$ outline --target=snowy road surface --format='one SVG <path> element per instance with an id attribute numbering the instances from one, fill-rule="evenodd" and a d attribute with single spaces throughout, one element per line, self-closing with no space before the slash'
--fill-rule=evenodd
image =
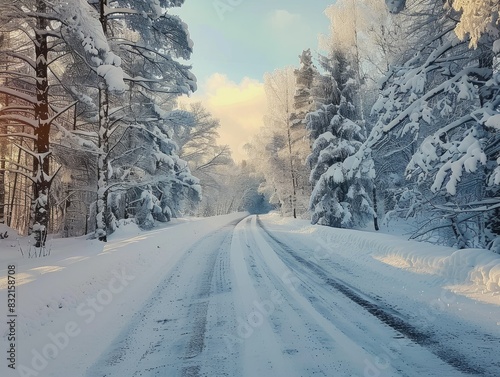
<path id="1" fill-rule="evenodd" d="M 407 241 L 387 235 L 310 226 L 307 222 L 268 215 L 259 217 L 234 214 L 208 219 L 194 219 L 147 232 L 129 227 L 116 233 L 107 244 L 79 239 L 54 241 L 51 256 L 40 259 L 18 259 L 14 249 L 3 249 L 3 267 L 15 263 L 18 285 L 17 369 L 13 371 L 1 365 L 0 376 L 69 377 L 178 377 L 200 376 L 283 377 L 304 376 L 354 377 L 422 376 L 427 377 L 500 376 L 500 359 L 498 355 L 500 320 L 499 258 L 482 251 L 460 251 Z M 0 328 L 6 345 L 7 329 Z M 5 286 L 0 285 L 0 294 L 5 295 Z"/>
<path id="2" fill-rule="evenodd" d="M 201 239 L 188 250 L 154 291 L 145 305 L 126 326 L 110 347 L 87 372 L 87 377 L 106 376 L 323 376 L 494 376 L 498 369 L 487 370 L 472 354 L 454 346 L 449 340 L 463 335 L 462 331 L 438 334 L 432 332 L 397 310 L 398 302 L 391 302 L 391 297 L 379 297 L 363 292 L 356 284 L 358 276 L 338 262 L 324 263 L 307 252 L 315 249 L 315 245 L 301 245 L 267 229 L 256 216 L 237 220 Z M 461 328 L 452 324 L 449 328 L 457 330 Z M 476 340 L 482 340 L 482 335 L 476 334 Z"/>

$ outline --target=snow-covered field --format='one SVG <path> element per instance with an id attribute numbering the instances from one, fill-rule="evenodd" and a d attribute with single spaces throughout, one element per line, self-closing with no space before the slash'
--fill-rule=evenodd
<path id="1" fill-rule="evenodd" d="M 407 241 L 399 236 L 312 226 L 306 221 L 281 218 L 273 214 L 258 217 L 234 214 L 220 217 L 179 221 L 144 233 L 131 224 L 116 232 L 107 244 L 82 239 L 55 239 L 50 241 L 51 255 L 44 258 L 21 258 L 18 244 L 14 239 L 0 240 L 0 292 L 2 348 L 8 352 L 7 283 L 8 265 L 15 265 L 16 289 L 16 371 L 10 370 L 5 356 L 0 363 L 1 376 L 99 377 L 104 376 L 297 376 L 500 376 L 500 256 L 481 250 L 460 250 Z"/>

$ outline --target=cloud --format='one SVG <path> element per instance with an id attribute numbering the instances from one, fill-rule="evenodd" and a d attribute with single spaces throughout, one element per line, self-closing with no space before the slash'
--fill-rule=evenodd
<path id="1" fill-rule="evenodd" d="M 278 10 L 274 10 L 270 15 L 269 19 L 272 26 L 277 29 L 287 29 L 295 25 L 301 21 L 301 14 L 293 14 L 286 10 Z"/>
<path id="2" fill-rule="evenodd" d="M 194 95 L 190 98 L 182 98 L 179 102 L 183 104 L 197 102 L 201 101 L 206 108 L 211 112 L 214 117 L 219 119 L 221 124 L 219 131 L 220 136 L 219 144 L 224 145 L 226 144 L 230 146 L 234 159 L 240 161 L 247 158 L 243 147 L 257 133 L 263 122 L 263 118 L 266 107 L 266 99 L 263 83 L 246 77 L 239 83 L 230 80 L 226 75 L 219 73 L 215 73 L 208 78 L 201 86 L 203 93 Z"/>

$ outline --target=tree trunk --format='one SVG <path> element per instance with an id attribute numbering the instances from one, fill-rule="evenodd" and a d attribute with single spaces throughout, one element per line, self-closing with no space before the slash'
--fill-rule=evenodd
<path id="1" fill-rule="evenodd" d="M 100 0 L 99 9 L 100 16 L 99 20 L 101 24 L 104 34 L 107 35 L 107 18 L 106 14 L 107 0 Z"/>
<path id="2" fill-rule="evenodd" d="M 462 249 L 466 248 L 467 244 L 466 240 L 461 231 L 457 222 L 456 218 L 453 217 L 450 219 L 451 223 L 451 227 L 456 239 L 457 239 L 457 248 Z"/>
<path id="3" fill-rule="evenodd" d="M 6 159 L 8 154 L 7 149 L 7 142 L 5 138 L 0 139 L 0 224 L 6 224 L 5 211 L 5 206 L 6 202 L 5 193 L 5 177 Z M 0 128 L 0 134 L 5 134 L 8 132 L 8 128 L 7 124 L 2 124 Z M 5 98 L 5 107 L 9 107 L 9 97 L 6 93 Z"/>
<path id="4" fill-rule="evenodd" d="M 291 134 L 290 125 L 288 121 L 287 137 L 288 139 L 289 158 L 290 162 L 290 170 L 292 186 L 292 191 L 291 204 L 293 213 L 293 217 L 296 218 L 297 217 L 296 212 L 296 182 L 294 169 L 293 162 L 292 147 Z"/>
<path id="5" fill-rule="evenodd" d="M 373 190 L 372 188 L 373 197 L 373 201 L 374 217 L 374 229 L 377 231 L 379 231 L 378 217 L 378 209 L 377 192 L 375 184 L 373 184 Z"/>
<path id="6" fill-rule="evenodd" d="M 107 236 L 110 229 L 111 215 L 108 203 L 108 179 L 109 173 L 108 169 L 109 137 L 109 95 L 107 86 L 103 78 L 99 85 L 99 122 L 98 143 L 99 151 L 97 173 L 98 177 L 97 184 L 96 226 L 95 236 L 99 241 L 107 242 Z M 105 13 L 107 4 L 107 0 L 100 0 L 99 8 L 100 18 L 99 18 L 104 34 L 107 35 L 107 17 Z"/>
<path id="7" fill-rule="evenodd" d="M 14 180 L 12 190 L 9 189 L 10 201 L 9 208 L 8 206 L 7 226 L 11 227 L 12 225 L 12 221 L 14 214 L 13 210 L 14 208 L 16 195 L 19 176 L 19 175 L 16 170 L 14 174 Z M 18 149 L 17 159 L 16 161 L 18 166 L 20 164 L 21 160 L 21 149 Z M 23 144 L 23 140 L 21 138 L 20 145 L 22 145 Z M 23 133 L 24 131 L 24 126 L 23 128 Z"/>
<path id="8" fill-rule="evenodd" d="M 99 115 L 99 132 L 98 143 L 99 151 L 97 171 L 98 176 L 97 189 L 96 224 L 95 237 L 101 241 L 107 242 L 107 237 L 109 226 L 110 216 L 108 202 L 108 177 L 109 173 L 108 169 L 109 135 L 109 131 L 108 127 L 109 123 L 109 113 L 108 115 L 109 105 L 108 92 L 105 83 L 101 82 L 99 85 L 99 106 L 100 110 Z"/>
<path id="9" fill-rule="evenodd" d="M 46 32 L 48 24 L 47 18 L 42 17 L 37 17 L 37 27 L 35 31 L 36 79 L 36 90 L 37 102 L 35 106 L 35 118 L 38 122 L 38 125 L 34 132 L 35 137 L 33 167 L 34 176 L 32 208 L 32 225 L 31 230 L 34 234 L 35 240 L 35 247 L 44 247 L 47 234 L 49 217 L 49 209 L 48 197 L 50 185 L 49 172 L 49 158 L 50 152 L 49 139 L 50 131 L 48 93 L 48 49 Z M 37 0 L 37 12 L 43 14 L 47 12 L 46 5 L 43 0 Z"/>

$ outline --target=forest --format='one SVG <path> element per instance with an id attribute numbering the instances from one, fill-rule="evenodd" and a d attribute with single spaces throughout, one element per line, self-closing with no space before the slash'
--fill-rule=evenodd
<path id="1" fill-rule="evenodd" d="M 260 135 L 250 146 L 251 160 L 266 179 L 261 188 L 285 216 L 310 217 L 313 224 L 344 228 L 365 228 L 370 222 L 372 229 L 378 230 L 381 224 L 388 226 L 397 219 L 410 226 L 410 238 L 462 248 L 474 247 L 487 248 L 499 253 L 499 194 L 500 172 L 498 58 L 500 46 L 498 27 L 499 4 L 487 1 L 367 1 L 359 2 L 343 0 L 329 7 L 326 12 L 331 22 L 330 33 L 322 41 L 322 51 L 315 58 L 308 49 L 301 54 L 299 69 L 287 68 L 268 74 L 265 80 L 269 111 Z"/>
<path id="2" fill-rule="evenodd" d="M 185 0 L 0 0 L 0 221 L 23 234 L 33 234 L 35 248 L 44 249 L 48 233 L 68 237 L 86 235 L 104 241 L 116 228 L 133 221 L 145 230 L 176 217 L 221 215 L 239 211 L 258 213 L 276 209 L 282 216 L 310 219 L 313 224 L 333 227 L 377 230 L 398 220 L 408 225 L 410 238 L 461 248 L 486 248 L 500 254 L 500 18 L 500 5 L 496 1 L 441 0 L 338 0 L 325 11 L 331 27 L 316 46 L 297 52 L 297 66 L 278 69 L 264 76 L 267 109 L 258 134 L 246 144 L 248 159 L 240 163 L 233 161 L 229 146 L 217 144 L 220 123 L 201 103 L 179 106 L 178 99 L 197 90 L 196 79 L 188 62 L 194 47 L 186 24 L 169 10 L 182 5 Z"/>

